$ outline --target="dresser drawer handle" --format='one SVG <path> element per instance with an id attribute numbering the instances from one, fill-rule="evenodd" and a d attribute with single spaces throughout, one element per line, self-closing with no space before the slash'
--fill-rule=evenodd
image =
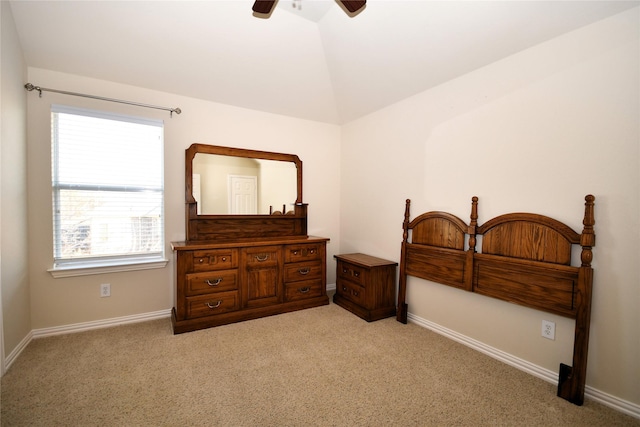
<path id="1" fill-rule="evenodd" d="M 343 292 L 347 292 L 348 288 L 345 286 L 342 287 Z"/>
<path id="2" fill-rule="evenodd" d="M 302 287 L 304 288 L 299 288 L 298 290 L 299 292 L 304 294 L 309 292 L 312 289 L 309 287 Z"/>
<path id="3" fill-rule="evenodd" d="M 208 279 L 204 281 L 204 282 L 210 286 L 216 286 L 220 284 L 222 282 L 223 278 L 219 278 L 212 282 Z"/>
<path id="4" fill-rule="evenodd" d="M 303 268 L 299 269 L 298 268 L 298 273 L 302 275 L 306 275 L 309 274 L 310 270 L 310 268 L 306 268 L 302 269 Z"/>
<path id="5" fill-rule="evenodd" d="M 354 271 L 353 274 L 355 277 L 359 277 L 360 273 L 361 272 Z"/>
<path id="6" fill-rule="evenodd" d="M 298 255 L 298 251 L 296 250 L 294 250 L 292 251 L 293 255 Z"/>
<path id="7" fill-rule="evenodd" d="M 311 249 L 310 251 L 309 249 L 309 253 L 313 255 L 314 253 L 315 255 L 315 249 Z"/>
<path id="8" fill-rule="evenodd" d="M 222 301 L 223 300 L 218 300 L 216 304 L 214 306 L 213 304 L 209 302 L 205 303 L 209 309 L 213 309 L 217 308 L 221 305 Z"/>
<path id="9" fill-rule="evenodd" d="M 203 263 L 204 261 L 203 257 L 202 259 L 201 257 L 199 260 L 199 263 Z"/>
<path id="10" fill-rule="evenodd" d="M 344 268 L 343 268 L 342 272 L 345 274 L 348 273 L 348 269 Z"/>
<path id="11" fill-rule="evenodd" d="M 269 255 L 267 254 L 260 254 L 255 256 L 256 260 L 260 262 L 263 262 L 269 259 Z"/>
<path id="12" fill-rule="evenodd" d="M 359 292 L 355 291 L 352 291 L 352 295 L 357 296 L 359 295 Z"/>

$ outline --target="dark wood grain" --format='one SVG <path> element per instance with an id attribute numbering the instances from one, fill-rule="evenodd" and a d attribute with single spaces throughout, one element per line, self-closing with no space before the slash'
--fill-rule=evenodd
<path id="1" fill-rule="evenodd" d="M 573 366 L 560 363 L 558 396 L 578 405 L 583 404 L 586 374 L 593 279 L 592 261 L 595 242 L 594 196 L 586 195 L 582 234 L 578 233 L 565 224 L 547 216 L 530 213 L 511 213 L 496 217 L 478 226 L 478 198 L 473 196 L 469 226 L 454 215 L 444 212 L 426 212 L 410 221 L 410 200 L 406 201 L 403 225 L 397 310 L 397 320 L 406 324 L 408 309 L 406 298 L 407 276 L 413 276 L 543 311 L 571 318 L 576 320 L 574 340 Z M 580 266 L 571 266 L 572 248 L 581 245 Z M 475 252 L 478 236 L 482 237 L 481 253 Z"/>

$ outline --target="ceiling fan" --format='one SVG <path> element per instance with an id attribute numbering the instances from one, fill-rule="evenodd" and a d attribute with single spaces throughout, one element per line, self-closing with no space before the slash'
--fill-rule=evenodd
<path id="1" fill-rule="evenodd" d="M 257 13 L 267 15 L 271 13 L 277 1 L 278 0 L 256 0 L 253 5 L 252 10 Z M 355 13 L 361 9 L 366 5 L 366 0 L 336 0 L 344 6 L 347 11 L 351 13 Z"/>

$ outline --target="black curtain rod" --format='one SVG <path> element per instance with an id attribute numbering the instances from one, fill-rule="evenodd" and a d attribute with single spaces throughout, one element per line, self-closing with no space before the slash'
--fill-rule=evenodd
<path id="1" fill-rule="evenodd" d="M 172 117 L 173 113 L 180 114 L 182 109 L 178 108 L 174 108 L 157 106 L 122 100 L 114 99 L 91 95 L 72 92 L 58 90 L 46 88 L 35 86 L 30 83 L 24 84 L 25 90 L 31 91 L 35 90 L 39 92 L 39 97 L 42 97 L 42 92 L 44 91 L 58 93 L 67 95 L 84 97 L 89 98 L 106 101 L 120 103 L 137 106 L 168 111 L 170 112 L 170 117 Z"/>

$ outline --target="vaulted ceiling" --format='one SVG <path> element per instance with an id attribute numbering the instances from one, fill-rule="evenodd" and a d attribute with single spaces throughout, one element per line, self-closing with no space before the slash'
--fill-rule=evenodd
<path id="1" fill-rule="evenodd" d="M 251 9 L 253 0 L 213 1 L 39 1 L 11 0 L 11 6 L 27 65 L 147 88 L 236 106 L 329 123 L 342 124 L 550 39 L 638 5 L 638 1 L 435 1 L 369 0 L 365 9 L 355 16 L 350 16 L 333 0 L 295 0 L 281 0 L 269 18 L 255 17 Z"/>

